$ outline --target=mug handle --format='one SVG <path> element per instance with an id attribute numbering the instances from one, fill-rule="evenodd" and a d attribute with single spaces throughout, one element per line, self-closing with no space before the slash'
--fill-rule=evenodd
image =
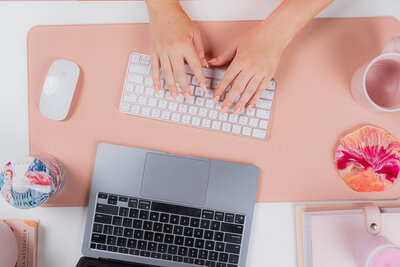
<path id="1" fill-rule="evenodd" d="M 400 36 L 394 36 L 385 47 L 382 53 L 400 53 Z"/>

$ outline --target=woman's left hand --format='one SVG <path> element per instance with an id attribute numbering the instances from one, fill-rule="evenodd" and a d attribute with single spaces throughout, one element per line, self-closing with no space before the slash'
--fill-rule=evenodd
<path id="1" fill-rule="evenodd" d="M 214 66 L 220 66 L 232 60 L 224 76 L 214 94 L 214 103 L 218 102 L 221 96 L 232 83 L 231 89 L 227 93 L 221 107 L 221 113 L 224 114 L 232 105 L 239 96 L 240 97 L 234 108 L 234 114 L 238 115 L 243 108 L 247 110 L 251 109 L 255 104 L 267 87 L 277 67 L 282 53 L 287 43 L 281 38 L 282 34 L 268 24 L 261 23 L 252 30 L 243 35 L 220 55 L 216 58 L 210 60 L 209 63 Z"/>

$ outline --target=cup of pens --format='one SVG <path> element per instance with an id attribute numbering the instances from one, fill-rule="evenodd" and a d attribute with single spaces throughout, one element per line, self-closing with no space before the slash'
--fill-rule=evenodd
<path id="1" fill-rule="evenodd" d="M 34 208 L 40 206 L 60 193 L 65 183 L 66 177 L 65 169 L 60 161 L 53 156 L 45 154 L 40 154 L 38 155 L 21 157 L 11 161 L 6 164 L 0 174 L 0 192 L 4 199 L 11 205 L 17 208 L 24 209 Z"/>

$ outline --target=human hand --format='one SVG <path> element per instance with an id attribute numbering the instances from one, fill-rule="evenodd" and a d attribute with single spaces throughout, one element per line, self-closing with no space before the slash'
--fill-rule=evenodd
<path id="1" fill-rule="evenodd" d="M 191 68 L 195 76 L 200 87 L 205 91 L 206 89 L 206 82 L 202 68 L 202 66 L 208 66 L 204 56 L 204 51 L 200 33 L 190 19 L 183 10 L 177 0 L 148 0 L 146 3 L 148 10 L 150 19 L 151 41 L 152 48 L 151 57 L 151 69 L 154 87 L 157 93 L 161 89 L 160 74 L 160 65 L 166 84 L 175 101 L 179 93 L 176 84 L 177 81 L 187 102 L 190 101 L 191 92 L 187 78 L 184 62 L 186 60 Z"/>
<path id="2" fill-rule="evenodd" d="M 255 104 L 267 87 L 278 65 L 282 53 L 286 45 L 286 43 L 276 30 L 272 28 L 267 24 L 258 24 L 254 29 L 243 35 L 238 39 L 220 55 L 216 58 L 210 60 L 209 63 L 214 66 L 221 66 L 232 60 L 224 76 L 214 94 L 214 103 L 218 102 L 222 95 L 232 83 L 231 89 L 227 92 L 221 108 L 221 113 L 224 114 L 232 105 L 239 96 L 240 97 L 234 108 L 234 114 L 238 115 L 242 109 L 246 106 L 246 110 L 251 109 Z"/>

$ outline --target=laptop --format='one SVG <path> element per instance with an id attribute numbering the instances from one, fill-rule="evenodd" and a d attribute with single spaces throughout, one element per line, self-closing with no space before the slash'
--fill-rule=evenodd
<path id="1" fill-rule="evenodd" d="M 77 266 L 146 266 L 185 267 L 194 266 L 241 267 L 246 266 L 246 262 L 258 182 L 259 170 L 256 166 L 223 161 L 175 155 L 167 153 L 117 145 L 102 143 L 98 145 L 82 250 L 84 256 Z"/>

